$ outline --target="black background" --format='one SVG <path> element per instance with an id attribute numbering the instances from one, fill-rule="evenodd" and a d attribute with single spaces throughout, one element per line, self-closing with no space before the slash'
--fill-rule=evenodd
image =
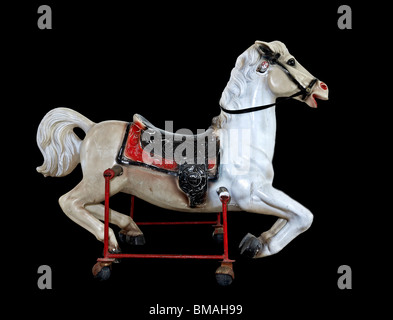
<path id="1" fill-rule="evenodd" d="M 38 30 L 37 23 L 39 2 L 32 1 L 8 12 L 14 22 L 8 30 L 5 65 L 10 68 L 4 90 L 11 98 L 7 104 L 6 119 L 17 119 L 18 128 L 3 139 L 10 144 L 12 176 L 5 180 L 16 187 L 5 199 L 15 207 L 6 216 L 9 233 L 3 235 L 5 276 L 13 283 L 8 292 L 18 307 L 13 307 L 14 314 L 27 313 L 53 318 L 53 306 L 57 315 L 118 316 L 128 319 L 161 318 L 148 315 L 149 308 L 157 305 L 190 308 L 195 304 L 242 304 L 244 319 L 273 315 L 280 318 L 288 314 L 313 318 L 317 314 L 338 317 L 351 315 L 354 310 L 379 309 L 368 300 L 377 293 L 376 284 L 381 284 L 375 242 L 380 222 L 369 218 L 379 200 L 372 193 L 377 186 L 370 163 L 378 146 L 369 133 L 376 120 L 367 113 L 371 89 L 362 80 L 370 70 L 370 42 L 365 40 L 373 12 L 361 3 L 345 2 L 352 7 L 353 30 L 340 30 L 337 25 L 339 1 L 313 3 L 241 1 L 221 4 L 204 4 L 200 2 L 131 4 L 116 2 L 82 4 L 78 2 L 44 2 L 52 7 L 53 30 Z M 252 260 L 241 257 L 237 245 L 248 231 L 258 236 L 275 222 L 273 217 L 244 213 L 229 213 L 230 258 L 235 259 L 235 280 L 230 287 L 222 288 L 215 283 L 214 271 L 220 264 L 216 261 L 123 259 L 122 263 L 115 265 L 109 282 L 96 282 L 90 271 L 104 247 L 92 235 L 67 218 L 58 205 L 57 199 L 76 185 L 81 179 L 80 166 L 65 178 L 45 178 L 34 169 L 42 163 L 42 157 L 35 141 L 36 130 L 43 116 L 54 107 L 68 107 L 76 110 L 95 122 L 107 120 L 132 120 L 133 113 L 140 113 L 158 127 L 164 127 L 164 120 L 174 120 L 174 128 L 205 129 L 219 112 L 218 102 L 238 56 L 256 40 L 281 40 L 305 68 L 329 86 L 330 101 L 320 101 L 317 110 L 297 101 L 288 101 L 277 107 L 277 135 L 274 161 L 275 175 L 274 186 L 309 208 L 314 214 L 313 225 L 278 254 L 264 259 Z M 212 230 L 210 226 L 178 227 L 143 227 L 147 242 L 146 247 L 135 249 L 124 246 L 122 251 L 176 253 L 220 253 L 210 238 Z M 172 213 L 137 199 L 136 214 L 139 220 L 182 220 L 185 214 Z M 338 266 L 348 264 L 353 270 L 353 290 L 341 290 L 337 288 Z M 37 268 L 44 263 L 52 268 L 53 290 L 39 290 Z M 113 207 L 125 213 L 129 211 L 129 196 L 117 195 L 112 199 Z"/>

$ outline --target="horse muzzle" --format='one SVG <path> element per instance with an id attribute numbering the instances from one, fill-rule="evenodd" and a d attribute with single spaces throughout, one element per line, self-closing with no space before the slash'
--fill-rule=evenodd
<path id="1" fill-rule="evenodd" d="M 306 98 L 304 101 L 306 104 L 313 108 L 317 108 L 317 99 L 324 100 L 328 100 L 328 95 L 329 91 L 327 85 L 323 82 L 319 80 L 317 80 L 317 81 L 313 87 L 311 92 Z"/>

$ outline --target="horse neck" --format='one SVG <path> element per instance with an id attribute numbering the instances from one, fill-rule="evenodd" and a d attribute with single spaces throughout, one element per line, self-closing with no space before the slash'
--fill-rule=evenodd
<path id="1" fill-rule="evenodd" d="M 272 161 L 274 152 L 276 129 L 276 122 L 275 107 L 271 107 L 264 110 L 249 113 L 239 114 L 226 114 L 226 120 L 222 127 L 228 136 L 229 133 L 233 138 L 236 131 L 240 132 L 237 137 L 241 137 L 241 144 L 245 147 L 250 147 L 253 151 L 253 153 L 256 157 L 258 151 L 266 155 L 269 160 Z M 276 97 L 260 82 L 254 85 L 251 83 L 247 87 L 244 93 L 237 98 L 237 104 L 240 110 L 241 109 L 253 107 L 270 104 L 275 102 Z M 228 108 L 231 109 L 230 105 Z"/>

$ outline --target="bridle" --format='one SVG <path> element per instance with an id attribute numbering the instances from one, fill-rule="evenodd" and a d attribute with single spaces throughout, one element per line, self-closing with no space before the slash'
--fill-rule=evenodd
<path id="1" fill-rule="evenodd" d="M 281 67 L 286 74 L 292 82 L 296 84 L 299 89 L 299 91 L 288 97 L 286 97 L 279 101 L 270 104 L 253 107 L 243 109 L 233 110 L 226 109 L 220 106 L 223 111 L 230 114 L 240 114 L 253 112 L 263 110 L 274 106 L 285 101 L 290 99 L 301 95 L 304 101 L 311 93 L 313 87 L 318 80 L 315 78 L 305 87 L 296 79 L 282 63 L 278 61 L 279 56 L 280 58 L 280 53 L 267 52 L 269 53 L 263 53 L 262 57 L 266 60 L 272 65 L 276 64 Z"/>

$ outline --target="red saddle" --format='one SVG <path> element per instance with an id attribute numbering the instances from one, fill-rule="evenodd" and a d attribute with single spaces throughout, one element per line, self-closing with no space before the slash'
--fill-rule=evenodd
<path id="1" fill-rule="evenodd" d="M 210 128 L 201 134 L 195 135 L 187 135 L 165 131 L 156 127 L 140 115 L 135 114 L 133 118 L 133 122 L 129 123 L 126 130 L 122 145 L 118 153 L 117 162 L 124 165 L 137 165 L 146 167 L 173 175 L 179 175 L 180 166 L 184 164 L 192 164 L 205 165 L 208 177 L 210 179 L 216 178 L 218 173 L 219 159 L 219 141 L 212 128 Z M 193 152 L 186 152 L 193 149 Z"/>

